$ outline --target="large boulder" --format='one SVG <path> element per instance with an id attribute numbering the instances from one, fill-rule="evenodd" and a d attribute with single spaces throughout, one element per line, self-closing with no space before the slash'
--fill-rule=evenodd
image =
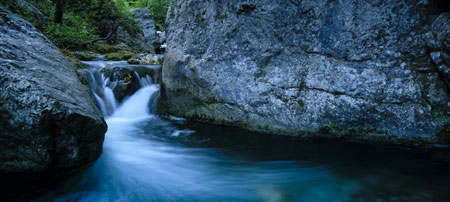
<path id="1" fill-rule="evenodd" d="M 434 64 L 427 41 L 430 37 L 441 47 L 445 47 L 448 39 L 439 24 L 448 25 L 437 5 L 440 1 L 429 1 L 411 0 L 407 1 L 367 0 L 363 1 L 353 0 L 330 1 L 324 0 L 257 0 L 206 1 L 202 0 L 173 0 L 166 23 L 167 47 L 162 75 L 163 90 L 161 102 L 170 114 L 215 123 L 240 126 L 248 129 L 286 135 L 307 136 L 344 137 L 395 142 L 424 143 L 446 143 L 450 119 L 450 91 L 443 76 Z M 448 53 L 448 49 L 440 48 L 436 51 Z"/>
<path id="2" fill-rule="evenodd" d="M 148 9 L 146 8 L 139 8 L 131 12 L 133 16 L 137 21 L 139 25 L 143 32 L 145 40 L 147 46 L 152 47 L 153 52 L 154 54 L 154 49 L 160 45 L 159 38 L 156 32 L 156 28 L 154 23 L 154 19 L 152 15 Z"/>
<path id="3" fill-rule="evenodd" d="M 0 177 L 5 177 L 42 174 L 49 174 L 54 175 L 89 163 L 97 159 L 102 151 L 102 145 L 107 126 L 104 120 L 89 94 L 87 87 L 82 85 L 78 79 L 74 68 L 65 57 L 43 34 L 38 31 L 28 22 L 0 8 L 0 132 Z M 2 183 L 14 182 L 2 180 Z"/>

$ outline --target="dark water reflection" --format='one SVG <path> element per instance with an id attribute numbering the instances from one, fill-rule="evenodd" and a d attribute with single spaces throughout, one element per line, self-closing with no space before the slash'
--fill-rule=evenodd
<path id="1" fill-rule="evenodd" d="M 450 170 L 448 165 L 434 160 L 432 152 L 422 151 L 395 146 L 371 145 L 364 144 L 302 141 L 264 135 L 236 129 L 152 117 L 144 121 L 108 120 L 109 127 L 102 157 L 91 167 L 63 181 L 28 194 L 21 199 L 25 201 L 450 201 Z"/>

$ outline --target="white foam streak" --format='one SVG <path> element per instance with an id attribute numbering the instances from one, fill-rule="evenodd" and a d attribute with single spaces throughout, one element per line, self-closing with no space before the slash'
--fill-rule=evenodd
<path id="1" fill-rule="evenodd" d="M 151 85 L 140 89 L 128 99 L 115 111 L 111 117 L 111 118 L 134 119 L 140 119 L 148 117 L 150 117 L 149 109 L 148 105 L 151 98 L 153 94 L 157 92 L 159 90 L 157 86 L 158 85 Z"/>

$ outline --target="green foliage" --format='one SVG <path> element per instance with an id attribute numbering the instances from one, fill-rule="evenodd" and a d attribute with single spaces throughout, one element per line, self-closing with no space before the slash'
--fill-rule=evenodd
<path id="1" fill-rule="evenodd" d="M 129 15 L 130 13 L 131 8 L 128 2 L 129 1 L 123 0 L 114 0 L 114 2 L 119 12 L 124 15 Z"/>
<path id="2" fill-rule="evenodd" d="M 56 46 L 64 48 L 75 49 L 83 49 L 92 41 L 98 38 L 95 28 L 91 25 L 89 19 L 82 17 L 70 12 L 66 12 L 64 16 L 64 25 L 55 24 L 52 20 L 48 25 L 45 30 L 45 34 L 54 42 Z"/>
<path id="3" fill-rule="evenodd" d="M 141 31 L 136 22 L 131 16 L 129 11 L 130 7 L 127 0 L 78 0 L 72 1 L 66 0 L 64 8 L 62 24 L 55 24 L 53 21 L 55 9 L 54 3 L 50 0 L 19 0 L 0 0 L 0 4 L 12 12 L 20 16 L 30 22 L 42 32 L 46 34 L 58 47 L 73 50 L 92 50 L 90 43 L 98 39 L 107 39 L 106 43 L 115 44 L 123 41 L 116 35 L 116 31 L 120 27 L 127 32 L 132 38 Z"/>
<path id="4" fill-rule="evenodd" d="M 170 4 L 170 0 L 150 0 L 149 7 L 148 7 L 154 17 L 155 21 L 156 28 L 162 31 L 165 30 L 165 25 L 166 15 Z"/>

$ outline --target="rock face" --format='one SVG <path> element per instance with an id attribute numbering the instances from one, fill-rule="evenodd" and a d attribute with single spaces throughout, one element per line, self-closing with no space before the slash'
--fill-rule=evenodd
<path id="1" fill-rule="evenodd" d="M 241 126 L 248 129 L 286 135 L 340 137 L 389 141 L 441 143 L 446 139 L 436 134 L 450 135 L 441 131 L 448 131 L 450 116 L 450 90 L 447 76 L 449 47 L 448 10 L 440 10 L 439 5 L 443 1 L 421 1 L 417 0 L 401 1 L 368 1 L 346 0 L 337 1 L 313 0 L 300 1 L 296 0 L 259 0 L 231 1 L 175 0 L 169 10 L 166 30 L 167 42 L 162 82 L 164 86 L 161 103 L 165 105 L 169 114 L 221 124 Z"/>
<path id="2" fill-rule="evenodd" d="M 0 139 L 0 176 L 11 176 L 27 174 L 34 175 L 38 173 L 46 173 L 59 171 L 63 172 L 96 160 L 101 154 L 103 141 L 107 126 L 89 94 L 88 89 L 80 83 L 73 67 L 52 43 L 29 23 L 22 19 L 11 14 L 0 8 Z"/>
<path id="3" fill-rule="evenodd" d="M 147 46 L 151 46 L 153 50 L 152 52 L 154 53 L 154 49 L 160 45 L 158 36 L 157 36 L 156 32 L 156 28 L 154 24 L 154 20 L 152 15 L 148 9 L 146 8 L 140 8 L 133 11 L 132 12 L 133 17 L 136 19 L 143 32 L 146 43 Z"/>

